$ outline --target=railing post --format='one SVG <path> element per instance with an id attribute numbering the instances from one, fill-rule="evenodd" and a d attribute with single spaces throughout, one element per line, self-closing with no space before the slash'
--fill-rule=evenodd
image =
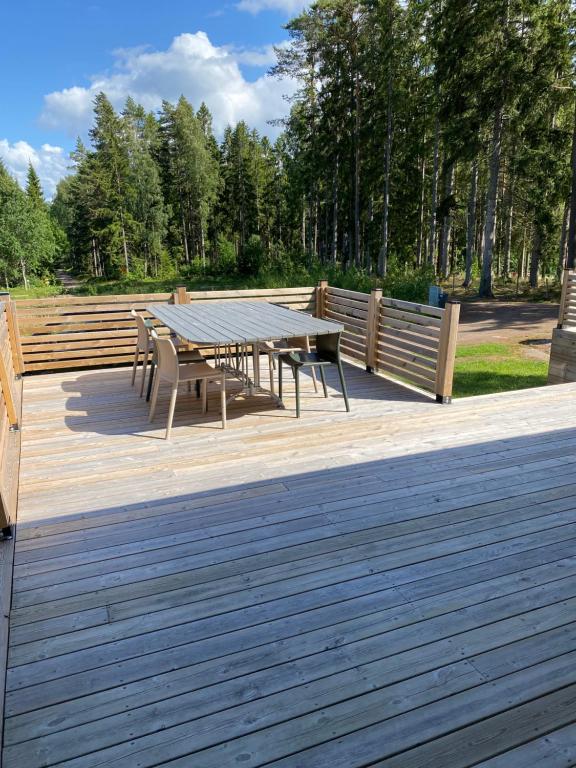
<path id="1" fill-rule="evenodd" d="M 0 387 L 3 395 L 10 427 L 13 429 L 19 429 L 18 417 L 12 385 L 14 377 L 14 371 L 11 351 L 8 356 L 10 364 L 10 368 L 8 365 L 7 356 L 3 354 L 3 350 L 0 349 Z M 4 305 L 4 314 L 6 311 L 7 302 Z"/>
<path id="2" fill-rule="evenodd" d="M 568 298 L 569 296 L 569 286 L 570 276 L 574 274 L 572 270 L 566 267 L 563 271 L 563 276 L 561 293 L 559 313 L 557 328 L 562 329 L 566 314 Z"/>
<path id="3" fill-rule="evenodd" d="M 12 356 L 13 365 L 15 374 L 19 376 L 23 374 L 25 369 L 23 357 L 18 323 L 16 313 L 16 309 L 14 301 L 10 299 L 6 303 L 6 313 Z"/>
<path id="4" fill-rule="evenodd" d="M 185 286 L 178 286 L 173 294 L 173 304 L 190 304 L 190 298 L 188 295 L 187 290 Z"/>
<path id="5" fill-rule="evenodd" d="M 378 352 L 378 330 L 379 324 L 380 304 L 382 297 L 382 290 L 378 288 L 374 288 L 371 292 L 368 304 L 368 308 L 366 338 L 366 371 L 372 373 L 377 366 Z"/>
<path id="6" fill-rule="evenodd" d="M 326 305 L 326 295 L 328 287 L 328 280 L 321 280 L 316 288 L 316 318 L 323 319 L 325 315 Z"/>
<path id="7" fill-rule="evenodd" d="M 460 308 L 460 302 L 449 299 L 446 304 L 441 326 L 438 352 L 436 378 L 436 400 L 440 403 L 450 403 L 452 399 L 452 393 L 455 358 L 456 354 Z"/>

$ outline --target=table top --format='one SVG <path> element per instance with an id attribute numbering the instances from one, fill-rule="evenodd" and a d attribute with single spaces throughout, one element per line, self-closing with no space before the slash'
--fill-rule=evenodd
<path id="1" fill-rule="evenodd" d="M 284 338 L 322 335 L 341 332 L 345 329 L 341 324 L 322 320 L 300 312 L 262 301 L 210 301 L 179 305 L 159 304 L 147 306 L 148 312 L 186 341 L 199 345 L 206 344 L 228 345 L 268 341 Z"/>

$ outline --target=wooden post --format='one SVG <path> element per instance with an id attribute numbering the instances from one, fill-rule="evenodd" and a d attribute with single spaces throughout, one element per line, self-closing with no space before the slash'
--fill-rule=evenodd
<path id="1" fill-rule="evenodd" d="M 449 299 L 446 304 L 441 326 L 438 353 L 436 377 L 436 400 L 440 403 L 450 403 L 452 399 L 452 393 L 455 358 L 456 354 L 460 308 L 460 302 Z"/>
<path id="2" fill-rule="evenodd" d="M 326 306 L 326 295 L 328 287 L 328 280 L 321 280 L 318 285 L 316 289 L 316 317 L 320 319 L 324 318 Z"/>
<path id="3" fill-rule="evenodd" d="M 572 269 L 565 268 L 563 272 L 562 288 L 561 293 L 559 315 L 557 328 L 562 329 L 567 309 L 567 305 L 569 297 L 570 291 L 569 289 L 570 277 L 576 273 Z"/>
<path id="4" fill-rule="evenodd" d="M 17 376 L 21 375 L 25 369 L 23 357 L 15 304 L 11 299 L 6 302 L 6 316 L 11 346 L 13 366 Z"/>
<path id="5" fill-rule="evenodd" d="M 14 371 L 12 363 L 12 354 L 4 354 L 4 350 L 0 348 L 0 387 L 3 395 L 10 426 L 14 429 L 18 429 L 18 416 L 12 387 L 12 383 L 14 378 Z M 11 362 L 8 368 L 6 357 Z M 0 315 L 1 319 L 4 312 Z"/>
<path id="6" fill-rule="evenodd" d="M 368 304 L 368 308 L 366 338 L 366 370 L 371 373 L 377 368 L 378 352 L 378 333 L 380 309 L 380 305 L 382 297 L 382 290 L 378 288 L 372 289 Z"/>
<path id="7" fill-rule="evenodd" d="M 189 297 L 185 286 L 178 286 L 176 290 L 173 294 L 173 304 L 190 304 L 190 297 Z"/>

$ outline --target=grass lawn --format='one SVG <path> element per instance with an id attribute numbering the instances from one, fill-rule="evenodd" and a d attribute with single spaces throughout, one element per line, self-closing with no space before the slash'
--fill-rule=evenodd
<path id="1" fill-rule="evenodd" d="M 527 348 L 519 344 L 483 344 L 481 345 L 468 345 L 459 347 L 456 361 L 453 394 L 455 398 L 542 386 L 546 384 L 548 369 L 548 361 L 529 357 Z"/>

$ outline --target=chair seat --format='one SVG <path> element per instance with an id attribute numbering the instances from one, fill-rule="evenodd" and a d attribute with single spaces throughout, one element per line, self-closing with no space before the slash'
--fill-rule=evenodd
<path id="1" fill-rule="evenodd" d="M 326 359 L 317 353 L 313 352 L 308 352 L 301 350 L 295 350 L 297 351 L 284 352 L 280 355 L 282 361 L 290 365 L 299 366 L 319 366 L 332 364 L 332 361 Z"/>
<path id="2" fill-rule="evenodd" d="M 218 379 L 222 376 L 222 370 L 214 368 L 205 362 L 193 362 L 179 365 L 179 381 L 190 381 L 200 379 L 207 379 L 211 378 Z"/>

